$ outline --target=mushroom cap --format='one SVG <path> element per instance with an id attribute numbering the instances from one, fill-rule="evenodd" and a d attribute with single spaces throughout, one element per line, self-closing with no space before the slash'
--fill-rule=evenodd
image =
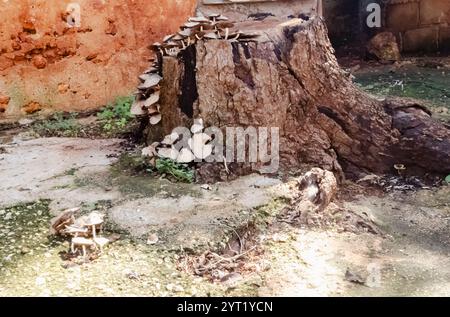
<path id="1" fill-rule="evenodd" d="M 67 225 L 64 231 L 64 232 L 68 234 L 83 233 L 87 233 L 88 231 L 88 229 L 84 227 L 80 227 L 71 225 L 68 226 Z"/>
<path id="2" fill-rule="evenodd" d="M 212 14 L 208 14 L 207 17 L 210 18 L 216 18 L 222 15 L 219 13 L 210 13 Z"/>
<path id="3" fill-rule="evenodd" d="M 394 167 L 396 170 L 405 170 L 406 168 L 404 164 L 395 164 Z"/>
<path id="4" fill-rule="evenodd" d="M 144 104 L 145 100 L 135 100 L 132 105 L 130 111 L 131 114 L 134 115 L 138 116 L 141 115 L 145 115 L 146 113 L 143 109 Z"/>
<path id="5" fill-rule="evenodd" d="M 172 39 L 175 35 L 176 34 L 172 34 L 165 36 L 163 39 L 164 44 L 166 42 L 167 42 Z"/>
<path id="6" fill-rule="evenodd" d="M 217 21 L 228 21 L 229 19 L 228 17 L 221 15 L 220 15 L 214 19 Z"/>
<path id="7" fill-rule="evenodd" d="M 147 108 L 147 114 L 152 115 L 154 115 L 160 113 L 160 105 L 158 104 L 155 104 L 151 105 L 151 106 Z"/>
<path id="8" fill-rule="evenodd" d="M 149 121 L 151 125 L 155 125 L 159 123 L 161 121 L 162 117 L 160 113 L 157 113 L 155 114 L 150 117 Z"/>
<path id="9" fill-rule="evenodd" d="M 189 36 L 189 35 L 180 34 L 180 32 L 178 32 L 172 39 L 172 41 L 180 41 L 185 39 L 185 38 Z"/>
<path id="10" fill-rule="evenodd" d="M 194 161 L 195 157 L 193 153 L 188 149 L 186 148 L 182 148 L 184 149 L 181 149 L 178 156 L 176 160 L 179 163 L 189 163 L 193 161 Z"/>
<path id="11" fill-rule="evenodd" d="M 186 38 L 192 35 L 192 30 L 188 28 L 187 28 L 183 30 L 178 32 L 179 35 L 184 37 L 185 38 Z"/>
<path id="12" fill-rule="evenodd" d="M 176 149 L 171 147 L 172 148 L 161 148 L 157 150 L 157 153 L 159 157 L 173 159 L 171 160 L 176 160 L 179 154 L 179 153 Z"/>
<path id="13" fill-rule="evenodd" d="M 184 23 L 182 27 L 187 28 L 194 28 L 199 26 L 201 24 L 198 22 L 193 22 L 189 21 L 185 23 Z"/>
<path id="14" fill-rule="evenodd" d="M 90 246 L 94 245 L 94 241 L 93 241 L 90 239 L 85 238 L 81 237 L 76 237 L 72 238 L 71 242 L 76 245 L 81 245 Z"/>
<path id="15" fill-rule="evenodd" d="M 104 216 L 103 215 L 96 212 L 92 212 L 87 216 L 86 225 L 89 226 L 102 224 L 105 221 L 103 220 Z"/>
<path id="16" fill-rule="evenodd" d="M 220 39 L 220 37 L 217 33 L 213 32 L 209 32 L 211 33 L 206 33 L 204 36 L 204 38 L 209 39 Z"/>
<path id="17" fill-rule="evenodd" d="M 190 22 L 192 22 L 207 23 L 211 21 L 207 18 L 203 16 L 198 16 L 194 17 L 191 17 L 187 20 Z"/>
<path id="18" fill-rule="evenodd" d="M 160 97 L 160 93 L 159 91 L 155 91 L 150 97 L 145 100 L 143 106 L 147 108 L 148 108 L 158 102 Z"/>
<path id="19" fill-rule="evenodd" d="M 151 88 L 159 84 L 159 83 L 162 79 L 162 77 L 157 74 L 149 74 L 148 80 L 147 78 L 145 81 L 145 82 L 138 86 L 138 89 L 146 89 Z"/>
<path id="20" fill-rule="evenodd" d="M 109 239 L 102 237 L 96 237 L 92 239 L 94 240 L 92 241 L 96 242 L 94 243 L 100 246 L 101 247 L 102 247 L 109 243 L 110 242 Z"/>
<path id="21" fill-rule="evenodd" d="M 176 142 L 179 137 L 179 134 L 175 132 L 172 133 L 166 136 L 165 137 L 161 143 L 162 144 L 167 145 L 171 145 Z"/>
<path id="22" fill-rule="evenodd" d="M 235 26 L 235 24 L 231 22 L 225 21 L 218 21 L 220 22 L 216 22 L 214 25 L 219 28 L 231 28 Z"/>
<path id="23" fill-rule="evenodd" d="M 163 48 L 165 48 L 178 47 L 179 45 L 180 44 L 174 41 L 169 41 L 163 44 Z"/>
<path id="24" fill-rule="evenodd" d="M 152 44 L 153 49 L 154 48 L 158 48 L 161 47 L 162 44 L 160 42 L 156 42 Z"/>
<path id="25" fill-rule="evenodd" d="M 152 66 L 143 72 L 146 74 L 155 73 L 159 71 L 159 68 Z"/>

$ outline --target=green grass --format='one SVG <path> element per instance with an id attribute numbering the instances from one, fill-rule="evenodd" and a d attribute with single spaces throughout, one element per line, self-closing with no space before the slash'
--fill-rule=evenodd
<path id="1" fill-rule="evenodd" d="M 167 174 L 173 176 L 176 180 L 181 182 L 192 183 L 194 180 L 194 171 L 188 167 L 182 164 L 173 161 L 169 159 L 158 159 L 155 166 L 157 171 L 162 174 Z"/>
<path id="2" fill-rule="evenodd" d="M 33 130 L 38 134 L 42 136 L 47 136 L 70 137 L 78 137 L 84 135 L 82 126 L 78 123 L 76 119 L 77 113 L 72 113 L 66 116 L 64 113 L 58 112 L 48 119 L 37 123 L 33 126 Z"/>
<path id="3" fill-rule="evenodd" d="M 130 111 L 133 100 L 133 96 L 127 96 L 125 97 L 118 97 L 113 104 L 109 104 L 100 111 L 97 116 L 101 123 L 101 126 L 104 132 L 109 133 L 114 133 L 123 130 L 127 125 L 133 118 Z"/>

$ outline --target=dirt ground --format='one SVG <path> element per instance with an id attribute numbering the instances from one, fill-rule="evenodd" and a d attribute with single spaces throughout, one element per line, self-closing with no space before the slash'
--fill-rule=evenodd
<path id="1" fill-rule="evenodd" d="M 88 295 L 139 296 L 193 295 L 198 296 L 256 295 L 267 296 L 389 296 L 450 295 L 450 269 L 448 254 L 450 231 L 450 186 L 404 192 L 397 191 L 381 195 L 359 194 L 343 202 L 343 208 L 356 214 L 363 214 L 381 230 L 380 234 L 343 232 L 338 227 L 324 229 L 299 227 L 277 221 L 275 216 L 283 205 L 280 180 L 256 175 L 241 178 L 229 183 L 215 184 L 207 188 L 197 184 L 173 183 L 165 179 L 146 176 L 132 176 L 118 173 L 114 166 L 123 151 L 123 139 L 100 140 L 57 138 L 28 139 L 26 134 L 19 134 L 3 140 L 0 157 L 0 271 L 0 296 L 78 296 Z M 105 253 L 94 261 L 80 265 L 68 264 L 64 257 L 68 250 L 68 241 L 48 237 L 49 219 L 61 210 L 79 206 L 87 211 L 100 210 L 106 213 L 108 221 L 107 234 L 120 234 L 120 239 L 109 246 Z M 213 282 L 209 276 L 197 276 L 179 268 L 180 259 L 188 255 L 224 248 L 230 238 L 253 223 L 264 223 L 255 234 L 258 251 L 242 258 L 245 268 Z M 158 241 L 154 244 L 147 244 L 148 235 L 157 235 Z"/>

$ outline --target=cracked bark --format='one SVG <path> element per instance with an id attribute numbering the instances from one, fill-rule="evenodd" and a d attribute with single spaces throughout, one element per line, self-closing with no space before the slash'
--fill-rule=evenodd
<path id="1" fill-rule="evenodd" d="M 194 117 L 202 116 L 206 124 L 222 127 L 249 126 L 280 127 L 280 150 L 281 162 L 284 167 L 299 167 L 305 164 L 358 176 L 361 171 L 381 173 L 395 172 L 393 164 L 405 164 L 409 172 L 416 173 L 430 172 L 440 174 L 450 173 L 450 129 L 432 119 L 424 108 L 412 102 L 395 100 L 378 101 L 358 89 L 352 82 L 350 76 L 339 67 L 327 35 L 326 25 L 318 17 L 307 22 L 295 19 L 285 23 L 278 21 L 254 22 L 245 26 L 261 32 L 258 42 L 238 43 L 222 40 L 200 41 L 195 45 L 196 65 L 195 85 L 199 97 L 193 104 Z M 165 58 L 161 100 L 164 134 L 180 124 L 188 125 L 191 120 L 182 114 L 177 100 L 167 96 L 183 94 L 179 84 L 183 79 L 183 63 L 181 59 Z M 173 65 L 177 65 L 177 71 L 169 73 L 167 69 L 175 70 Z"/>

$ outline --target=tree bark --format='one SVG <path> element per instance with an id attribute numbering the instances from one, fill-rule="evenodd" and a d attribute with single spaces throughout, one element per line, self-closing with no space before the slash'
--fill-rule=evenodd
<path id="1" fill-rule="evenodd" d="M 352 82 L 351 75 L 340 68 L 329 40 L 326 27 L 321 18 L 315 18 L 308 21 L 301 20 L 245 22 L 238 27 L 249 32 L 258 32 L 261 36 L 254 42 L 243 42 L 223 40 L 199 41 L 182 52 L 178 58 L 164 57 L 162 61 L 161 111 L 163 118 L 160 126 L 151 128 L 150 138 L 159 138 L 178 125 L 189 125 L 193 118 L 202 117 L 206 125 L 222 127 L 246 126 L 280 127 L 280 153 L 282 165 L 286 167 L 298 167 L 304 164 L 313 165 L 333 171 L 359 175 L 360 172 L 395 173 L 394 164 L 404 164 L 411 173 L 430 172 L 440 174 L 450 173 L 450 128 L 433 120 L 427 110 L 414 102 L 394 100 L 380 101 L 359 90 Z"/>

